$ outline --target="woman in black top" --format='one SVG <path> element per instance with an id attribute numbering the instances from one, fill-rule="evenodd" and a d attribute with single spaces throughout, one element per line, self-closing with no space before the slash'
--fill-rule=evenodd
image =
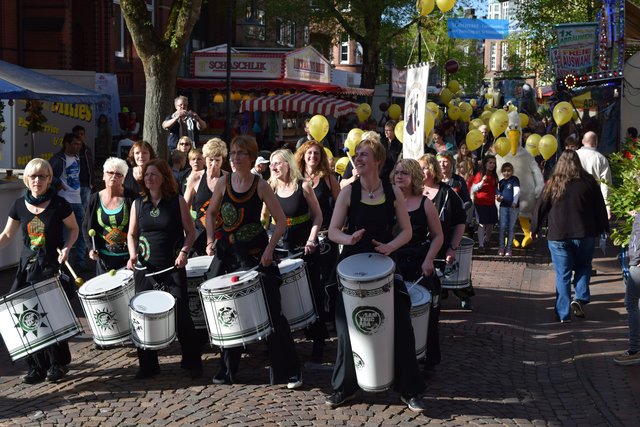
<path id="1" fill-rule="evenodd" d="M 379 174 L 386 158 L 385 148 L 379 141 L 365 139 L 356 146 L 355 166 L 359 179 L 344 188 L 339 194 L 329 228 L 329 238 L 335 242 L 344 245 L 341 259 L 360 253 L 375 252 L 388 256 L 410 241 L 412 234 L 409 217 L 402 194 L 396 187 L 380 179 Z M 411 410 L 420 412 L 426 409 L 423 401 L 419 395 L 424 391 L 424 383 L 418 367 L 415 352 L 415 341 L 409 313 L 411 304 L 403 279 L 398 274 L 394 280 L 394 378 L 394 389 L 401 393 L 401 398 Z M 339 293 L 336 301 L 335 318 L 338 347 L 332 380 L 333 392 L 326 400 L 326 404 L 332 407 L 338 406 L 354 398 L 358 388 L 354 361 L 350 341 L 342 293 Z M 394 238 L 393 232 L 396 227 L 398 231 Z M 349 229 L 343 231 L 346 223 Z"/>
<path id="2" fill-rule="evenodd" d="M 131 167 L 129 169 L 125 177 L 124 186 L 128 197 L 136 197 L 141 194 L 143 175 L 143 167 L 146 162 L 157 157 L 155 152 L 151 144 L 145 141 L 138 141 L 131 146 L 127 160 Z"/>
<path id="3" fill-rule="evenodd" d="M 143 166 L 142 196 L 132 204 L 128 240 L 129 259 L 126 267 L 134 271 L 134 280 L 136 293 L 154 289 L 154 284 L 161 283 L 176 299 L 177 333 L 182 349 L 181 367 L 189 370 L 192 378 L 199 378 L 202 374 L 202 365 L 199 345 L 195 337 L 195 330 L 189 310 L 185 267 L 190 249 L 195 237 L 194 226 L 185 201 L 178 193 L 177 186 L 167 162 L 160 159 L 152 159 Z M 138 349 L 139 369 L 135 378 L 146 378 L 156 375 L 159 371 L 157 351 Z M 171 270 L 151 276 L 147 275 L 167 269 Z"/>
<path id="4" fill-rule="evenodd" d="M 96 276 L 114 269 L 119 269 L 126 266 L 129 256 L 127 245 L 127 235 L 129 224 L 132 198 L 125 197 L 124 180 L 129 168 L 124 160 L 112 157 L 106 160 L 103 166 L 103 177 L 105 184 L 105 188 L 99 192 L 92 194 L 86 209 L 83 226 L 84 233 L 89 235 L 91 230 L 95 233 L 93 240 L 96 246 L 89 251 L 89 257 L 96 262 Z"/>
<path id="5" fill-rule="evenodd" d="M 273 262 L 273 254 L 277 243 L 286 230 L 286 221 L 283 211 L 269 185 L 260 177 L 250 172 L 258 155 L 258 148 L 255 138 L 247 135 L 240 135 L 231 142 L 229 157 L 233 172 L 216 183 L 206 217 L 207 255 L 217 255 L 210 270 L 211 276 L 249 269 L 259 265 L 258 271 L 262 273 L 262 281 L 274 331 L 267 339 L 271 373 L 271 384 L 286 382 L 288 388 L 293 389 L 302 386 L 302 380 L 298 358 L 287 320 L 282 314 L 281 309 L 279 288 L 282 282 L 278 268 Z M 229 384 L 236 381 L 242 348 L 222 348 L 221 367 L 212 381 L 216 384 Z M 270 240 L 260 220 L 263 202 L 275 221 L 275 228 Z M 220 228 L 216 229 L 218 214 L 222 221 Z"/>
<path id="6" fill-rule="evenodd" d="M 9 293 L 11 293 L 29 285 L 33 285 L 56 275 L 61 264 L 65 262 L 71 249 L 77 238 L 79 230 L 71 207 L 67 201 L 56 195 L 51 185 L 53 172 L 51 167 L 45 159 L 35 158 L 26 165 L 24 173 L 24 182 L 28 188 L 24 197 L 17 199 L 10 211 L 4 231 L 0 235 L 0 248 L 5 247 L 20 227 L 22 231 L 24 244 L 15 279 Z M 35 384 L 46 378 L 50 381 L 59 381 L 68 371 L 67 365 L 71 362 L 71 356 L 67 342 L 65 340 L 27 356 L 29 371 L 22 381 L 28 384 Z M 66 228 L 66 240 L 62 235 Z"/>
<path id="7" fill-rule="evenodd" d="M 301 251 L 306 264 L 310 283 L 316 305 L 320 304 L 324 296 L 324 291 L 320 279 L 320 267 L 317 246 L 317 235 L 323 220 L 323 215 L 315 195 L 309 182 L 302 180 L 302 176 L 295 163 L 293 156 L 289 150 L 276 150 L 270 157 L 270 167 L 271 171 L 269 182 L 286 217 L 287 228 L 282 239 L 282 245 L 289 255 Z M 312 358 L 314 362 L 322 362 L 324 346 L 324 341 L 328 336 L 324 319 L 319 317 L 306 331 L 308 337 L 313 340 Z"/>

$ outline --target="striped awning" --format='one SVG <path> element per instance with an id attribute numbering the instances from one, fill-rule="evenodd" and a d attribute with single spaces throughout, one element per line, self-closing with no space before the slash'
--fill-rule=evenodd
<path id="1" fill-rule="evenodd" d="M 330 116 L 337 117 L 348 114 L 355 111 L 359 104 L 350 101 L 306 93 L 284 95 L 264 96 L 242 101 L 240 108 L 240 112 L 249 111 L 257 111 L 292 112 L 307 113 L 313 115 L 319 114 L 325 116 Z"/>

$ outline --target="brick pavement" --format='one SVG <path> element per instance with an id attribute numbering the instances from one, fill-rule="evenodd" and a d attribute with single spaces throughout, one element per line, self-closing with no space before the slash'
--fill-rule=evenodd
<path id="1" fill-rule="evenodd" d="M 444 300 L 441 326 L 443 362 L 427 379 L 426 399 L 430 410 L 420 416 L 406 409 L 395 392 L 363 393 L 351 406 L 330 409 L 324 405 L 324 396 L 330 389 L 330 369 L 303 369 L 304 385 L 300 390 L 291 391 L 282 386 L 269 386 L 264 344 L 252 344 L 242 361 L 239 384 L 220 387 L 209 383 L 217 368 L 218 354 L 210 350 L 205 354 L 205 378 L 192 382 L 179 367 L 179 350 L 177 343 L 161 352 L 161 375 L 143 382 L 132 379 L 137 367 L 136 350 L 130 346 L 104 351 L 95 350 L 84 319 L 86 334 L 72 339 L 73 362 L 67 380 L 58 384 L 23 385 L 20 378 L 25 372 L 25 362 L 19 361 L 13 366 L 4 350 L 0 352 L 0 425 L 76 425 L 80 426 L 115 425 L 272 425 L 293 426 L 316 425 L 476 425 L 625 426 L 640 425 L 640 367 L 617 367 L 610 358 L 626 348 L 626 319 L 622 300 L 623 292 L 619 271 L 609 256 L 595 261 L 599 273 L 592 281 L 592 303 L 586 307 L 587 318 L 567 324 L 555 323 L 553 313 L 554 275 L 549 265 L 525 263 L 532 259 L 525 254 L 509 262 L 490 257 L 474 259 L 473 275 L 476 294 L 473 313 L 461 311 L 455 296 Z M 310 359 L 311 345 L 301 333 L 295 333 L 302 362 Z M 335 355 L 335 341 L 330 341 L 327 351 L 327 361 Z"/>

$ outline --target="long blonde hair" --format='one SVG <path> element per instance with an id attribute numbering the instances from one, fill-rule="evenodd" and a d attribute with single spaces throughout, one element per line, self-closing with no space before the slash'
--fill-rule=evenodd
<path id="1" fill-rule="evenodd" d="M 287 149 L 280 149 L 273 152 L 270 157 L 270 163 L 273 163 L 275 157 L 280 157 L 284 162 L 288 164 L 289 168 L 288 179 L 289 177 L 289 182 L 293 182 L 296 190 L 298 189 L 298 182 L 304 178 L 294 159 L 293 153 Z M 268 181 L 269 184 L 274 191 L 275 192 L 277 188 L 278 180 L 273 174 L 271 174 Z"/>

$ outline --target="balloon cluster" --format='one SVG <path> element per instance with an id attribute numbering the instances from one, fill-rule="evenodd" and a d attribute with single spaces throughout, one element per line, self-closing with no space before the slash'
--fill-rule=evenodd
<path id="1" fill-rule="evenodd" d="M 431 13 L 434 9 L 435 5 L 444 13 L 448 12 L 455 6 L 456 0 L 417 0 L 416 7 L 421 16 L 426 16 Z"/>
<path id="2" fill-rule="evenodd" d="M 525 147 L 528 152 L 533 156 L 541 155 L 545 161 L 547 160 L 557 151 L 558 145 L 556 138 L 552 135 L 549 134 L 542 136 L 538 134 L 531 134 L 527 139 L 525 143 Z"/>

